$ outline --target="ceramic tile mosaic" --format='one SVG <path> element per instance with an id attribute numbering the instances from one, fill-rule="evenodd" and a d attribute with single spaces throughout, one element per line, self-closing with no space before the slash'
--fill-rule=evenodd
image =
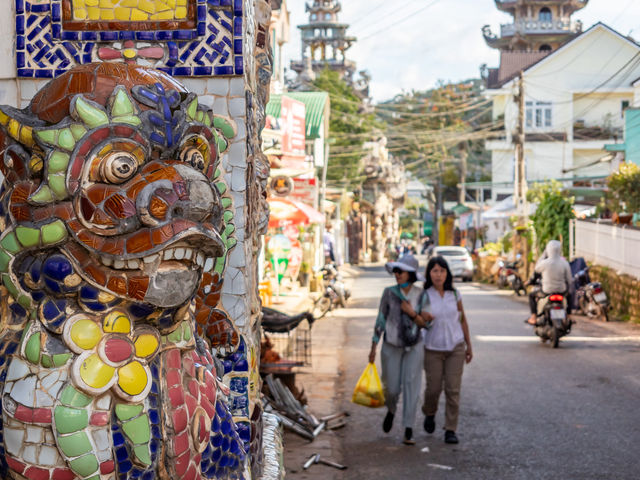
<path id="1" fill-rule="evenodd" d="M 243 0 L 115 0 L 16 0 L 16 60 L 18 77 L 50 78 L 60 75 L 74 66 L 99 60 L 135 62 L 156 68 L 176 76 L 195 76 L 242 75 L 244 71 L 243 58 Z"/>
<path id="2" fill-rule="evenodd" d="M 0 166 L 5 177 L 0 196 L 0 280 L 7 293 L 0 300 L 7 315 L 0 327 L 0 381 L 3 396 L 0 427 L 0 476 L 50 480 L 73 479 L 237 478 L 245 469 L 248 452 L 260 437 L 252 428 L 261 409 L 250 409 L 249 390 L 255 387 L 256 358 L 219 301 L 229 253 L 236 244 L 233 202 L 220 165 L 222 156 L 238 133 L 233 120 L 215 115 L 180 84 L 163 72 L 125 63 L 98 63 L 78 66 L 47 84 L 35 95 L 28 110 L 0 106 L 0 153 L 6 160 Z M 211 357 L 214 350 L 223 358 L 221 364 Z"/>

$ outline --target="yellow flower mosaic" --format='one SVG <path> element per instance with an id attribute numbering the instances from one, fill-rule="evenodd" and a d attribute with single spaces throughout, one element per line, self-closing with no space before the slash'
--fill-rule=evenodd
<path id="1" fill-rule="evenodd" d="M 66 323 L 63 334 L 65 342 L 72 351 L 78 354 L 72 365 L 71 375 L 77 387 L 88 393 L 96 395 L 104 392 L 111 388 L 120 397 L 129 401 L 138 401 L 146 397 L 152 385 L 152 378 L 149 363 L 157 353 L 160 346 L 160 338 L 158 332 L 151 327 L 145 326 L 134 329 L 127 315 L 119 311 L 113 311 L 100 320 L 83 314 L 75 315 Z"/>

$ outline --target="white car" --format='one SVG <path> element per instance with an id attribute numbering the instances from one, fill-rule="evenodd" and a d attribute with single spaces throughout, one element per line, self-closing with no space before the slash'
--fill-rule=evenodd
<path id="1" fill-rule="evenodd" d="M 451 271 L 453 276 L 462 278 L 463 281 L 471 281 L 474 273 L 474 266 L 473 261 L 467 249 L 463 247 L 455 246 L 435 246 L 431 251 L 429 257 L 438 256 L 442 256 L 447 262 Z"/>

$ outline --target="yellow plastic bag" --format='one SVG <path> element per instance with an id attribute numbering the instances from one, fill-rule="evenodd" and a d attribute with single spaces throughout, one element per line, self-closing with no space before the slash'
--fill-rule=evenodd
<path id="1" fill-rule="evenodd" d="M 376 408 L 384 406 L 384 395 L 381 382 L 375 365 L 374 363 L 369 363 L 360 377 L 353 392 L 352 402 L 361 405 L 372 408 Z"/>

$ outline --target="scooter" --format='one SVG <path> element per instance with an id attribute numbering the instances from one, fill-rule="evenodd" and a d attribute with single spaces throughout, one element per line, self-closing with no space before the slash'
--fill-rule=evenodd
<path id="1" fill-rule="evenodd" d="M 518 296 L 527 293 L 523 282 L 518 272 L 518 268 L 521 266 L 520 259 L 517 260 L 512 262 L 506 262 L 500 259 L 498 262 L 499 269 L 498 274 L 498 285 L 501 289 L 509 285 Z"/>
<path id="2" fill-rule="evenodd" d="M 575 274 L 574 279 L 576 287 L 576 304 L 581 313 L 591 318 L 600 318 L 604 321 L 609 321 L 608 312 L 610 306 L 608 297 L 600 282 L 591 282 L 588 273 L 589 267 L 581 270 Z"/>
<path id="3" fill-rule="evenodd" d="M 314 303 L 312 314 L 316 319 L 321 318 L 327 313 L 337 307 L 346 307 L 346 303 L 351 294 L 350 290 L 346 288 L 341 275 L 333 263 L 329 263 L 322 268 L 323 280 L 323 293 Z"/>
<path id="4" fill-rule="evenodd" d="M 535 334 L 540 337 L 541 342 L 544 343 L 549 340 L 553 348 L 558 348 L 560 338 L 569 334 L 571 330 L 572 322 L 567 313 L 568 299 L 563 293 L 554 293 L 543 296 L 537 300 L 537 322 L 534 328 Z M 539 276 L 534 276 L 528 283 L 536 288 L 540 291 L 540 280 Z"/>

